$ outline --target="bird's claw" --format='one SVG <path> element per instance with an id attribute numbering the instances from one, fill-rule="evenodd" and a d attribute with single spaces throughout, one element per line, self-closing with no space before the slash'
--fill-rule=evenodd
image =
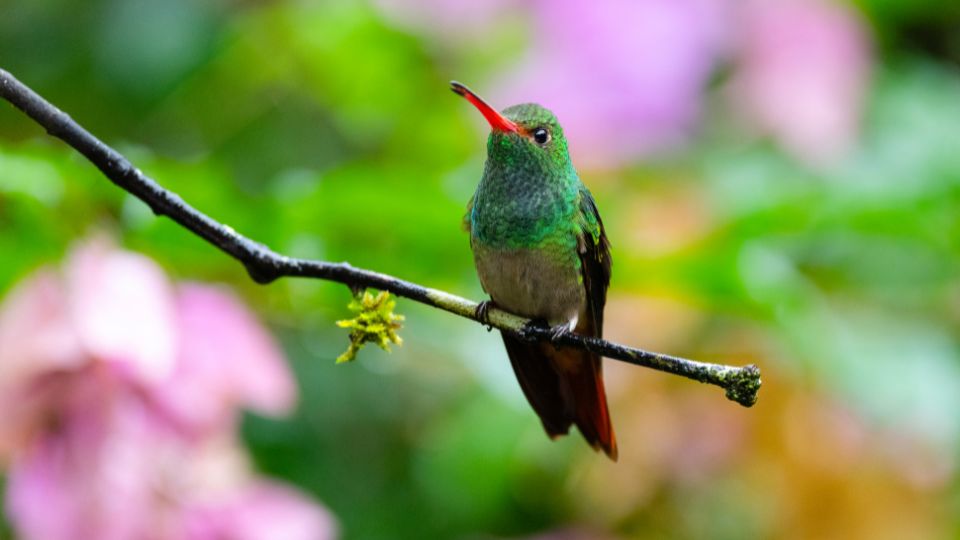
<path id="1" fill-rule="evenodd" d="M 561 324 L 554 326 L 550 326 L 544 319 L 532 319 L 523 325 L 518 332 L 519 336 L 523 339 L 529 341 L 536 341 L 541 339 L 545 330 L 549 333 L 549 339 L 552 343 L 556 343 L 564 337 L 571 330 L 567 324 Z"/>
<path id="2" fill-rule="evenodd" d="M 491 331 L 493 327 L 490 323 L 489 316 L 489 309 L 496 304 L 491 300 L 487 300 L 479 303 L 474 312 L 475 317 L 481 324 L 486 326 L 488 331 Z"/>
<path id="3" fill-rule="evenodd" d="M 566 324 L 560 324 L 550 328 L 550 341 L 555 344 L 559 342 L 566 334 L 570 332 L 570 327 Z"/>

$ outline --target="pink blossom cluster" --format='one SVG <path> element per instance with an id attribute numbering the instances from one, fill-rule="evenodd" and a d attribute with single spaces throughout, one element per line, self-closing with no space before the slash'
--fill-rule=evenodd
<path id="1" fill-rule="evenodd" d="M 279 347 L 255 318 L 229 291 L 200 284 L 173 285 L 157 265 L 144 256 L 114 249 L 104 241 L 92 241 L 73 250 L 62 272 L 47 268 L 39 270 L 9 292 L 0 310 L 0 461 L 7 469 L 6 515 L 21 538 L 40 540 L 95 538 L 103 540 L 151 539 L 267 539 L 312 540 L 335 537 L 335 522 L 324 508 L 290 487 L 255 476 L 236 434 L 240 407 L 275 416 L 291 409 L 297 392 Z"/>

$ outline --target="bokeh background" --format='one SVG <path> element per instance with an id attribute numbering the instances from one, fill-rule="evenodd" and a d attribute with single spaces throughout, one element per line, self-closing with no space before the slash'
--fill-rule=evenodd
<path id="1" fill-rule="evenodd" d="M 349 316 L 347 288 L 318 281 L 282 280 L 266 287 L 254 285 L 237 264 L 111 185 L 91 165 L 8 106 L 0 106 L 0 295 L 7 295 L 42 266 L 62 267 L 79 242 L 111 242 L 154 259 L 172 281 L 211 282 L 241 299 L 275 338 L 299 389 L 299 401 L 283 418 L 244 414 L 237 442 L 256 475 L 296 490 L 296 497 L 330 514 L 341 538 L 956 538 L 960 533 L 960 5 L 951 0 L 658 0 L 540 1 L 378 0 L 351 2 L 224 0 L 6 0 L 0 4 L 0 64 L 198 208 L 283 253 L 368 267 L 475 299 L 482 298 L 460 218 L 482 171 L 487 127 L 473 108 L 447 90 L 450 78 L 466 82 L 497 107 L 533 100 L 555 110 L 566 129 L 580 174 L 598 201 L 613 246 L 614 268 L 605 337 L 631 345 L 709 361 L 760 364 L 765 382 L 756 407 L 741 409 L 715 388 L 606 360 L 606 381 L 621 452 L 617 465 L 590 451 L 577 435 L 550 443 L 521 395 L 497 336 L 472 323 L 401 299 L 404 344 L 389 354 L 368 346 L 354 364 L 334 365 L 348 340 L 335 321 Z M 18 508 L 9 495 L 0 538 L 17 538 Z M 240 369 L 214 347 L 207 353 L 216 374 Z"/>

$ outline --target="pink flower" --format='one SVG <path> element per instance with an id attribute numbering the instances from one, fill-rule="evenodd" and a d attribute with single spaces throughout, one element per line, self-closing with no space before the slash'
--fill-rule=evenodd
<path id="1" fill-rule="evenodd" d="M 575 163 L 584 168 L 617 166 L 636 158 L 669 148 L 686 139 L 697 124 L 702 95 L 713 66 L 721 52 L 726 29 L 725 0 L 598 0 L 590 3 L 573 0 L 544 0 L 534 3 L 535 26 L 530 35 L 531 49 L 521 62 L 502 80 L 493 101 L 501 107 L 520 102 L 535 101 L 556 112 L 569 140 Z"/>
<path id="2" fill-rule="evenodd" d="M 63 277 L 50 270 L 42 270 L 11 292 L 0 312 L 0 405 L 5 413 L 0 419 L 0 458 L 11 453 L 67 400 L 69 396 L 47 389 L 51 380 L 59 381 L 72 375 L 108 372 L 137 385 L 149 385 L 171 375 L 175 362 L 176 325 L 173 290 L 158 267 L 144 257 L 129 253 L 111 251 L 106 244 L 95 242 L 73 252 Z"/>
<path id="3" fill-rule="evenodd" d="M 273 540 L 296 540 L 319 537 L 316 532 L 336 529 L 331 517 L 290 489 L 277 484 L 261 483 L 237 492 L 224 504 L 198 509 L 186 525 L 183 538 L 190 539 L 227 538 L 234 540 L 254 540 L 266 538 Z"/>
<path id="4" fill-rule="evenodd" d="M 279 414 L 290 410 L 295 398 L 295 389 L 277 344 L 235 297 L 223 290 L 195 284 L 181 286 L 175 300 L 177 316 L 177 329 L 182 346 L 178 349 L 175 367 L 171 375 L 155 387 L 153 395 L 158 404 L 162 406 L 185 427 L 202 430 L 216 428 L 220 424 L 232 422 L 237 408 L 242 405 L 266 414 Z"/>
<path id="5" fill-rule="evenodd" d="M 266 413 L 281 413 L 292 407 L 296 390 L 277 345 L 238 300 L 225 291 L 200 285 L 172 286 L 154 263 L 141 256 L 112 249 L 104 242 L 93 242 L 73 251 L 62 276 L 44 269 L 11 291 L 0 312 L 0 459 L 8 463 L 7 511 L 20 536 L 29 539 L 55 540 L 72 538 L 139 539 L 276 538 L 276 516 L 283 517 L 288 539 L 330 538 L 336 534 L 332 518 L 319 506 L 294 491 L 263 481 L 253 474 L 233 432 L 238 407 L 245 406 Z"/>
<path id="6" fill-rule="evenodd" d="M 860 18 L 848 7 L 825 0 L 750 0 L 745 3 L 739 47 L 739 64 L 737 74 L 732 84 L 733 98 L 740 111 L 760 132 L 770 135 L 795 157 L 812 165 L 828 165 L 840 159 L 851 149 L 857 138 L 862 103 L 870 72 L 870 47 L 867 32 Z"/>

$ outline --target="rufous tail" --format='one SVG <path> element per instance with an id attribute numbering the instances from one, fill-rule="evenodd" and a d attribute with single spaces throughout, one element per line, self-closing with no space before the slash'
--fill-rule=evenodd
<path id="1" fill-rule="evenodd" d="M 550 343 L 529 343 L 508 335 L 502 336 L 514 370 L 524 394 L 540 418 L 548 435 L 552 438 L 568 433 L 571 424 L 575 424 L 589 444 L 598 450 L 602 450 L 615 462 L 618 455 L 616 440 L 608 409 L 602 377 L 601 358 L 597 355 L 581 350 L 569 348 L 558 348 Z"/>

